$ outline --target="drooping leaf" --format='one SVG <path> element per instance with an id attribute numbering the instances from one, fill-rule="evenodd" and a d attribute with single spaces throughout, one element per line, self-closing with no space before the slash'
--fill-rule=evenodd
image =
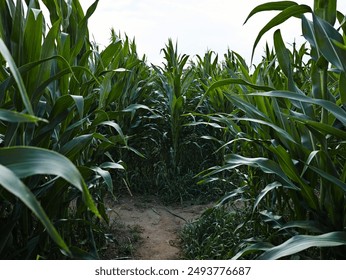
<path id="1" fill-rule="evenodd" d="M 30 115 L 17 112 L 3 109 L 0 109 L 0 119 L 4 121 L 16 123 L 36 123 L 40 121 L 47 122 L 47 120 Z"/>
<path id="2" fill-rule="evenodd" d="M 93 201 L 90 193 L 83 179 L 78 170 L 69 159 L 58 153 L 48 150 L 36 147 L 8 147 L 0 149 L 0 164 L 4 165 L 13 172 L 20 178 L 28 177 L 34 175 L 40 175 L 49 174 L 61 177 L 78 189 L 82 192 L 87 206 L 98 216 L 99 216 L 98 210 Z"/>
<path id="3" fill-rule="evenodd" d="M 346 193 L 346 183 L 342 181 L 338 178 L 327 172 L 313 166 L 309 166 L 309 168 L 313 170 L 315 172 L 321 176 L 326 179 L 333 184 L 343 190 L 344 193 Z"/>
<path id="4" fill-rule="evenodd" d="M 97 166 L 89 168 L 101 176 L 106 184 L 110 193 L 113 193 L 113 184 L 111 176 L 109 172 L 109 171 L 103 169 Z"/>
<path id="5" fill-rule="evenodd" d="M 210 169 L 211 170 L 206 176 L 214 175 L 223 171 L 233 169 L 239 166 L 245 165 L 260 168 L 264 172 L 270 174 L 275 174 L 285 182 L 293 189 L 300 191 L 300 189 L 290 180 L 277 163 L 267 158 L 260 157 L 256 158 L 252 158 L 240 156 L 235 154 L 227 155 L 225 160 L 226 164 L 222 167 Z"/>
<path id="6" fill-rule="evenodd" d="M 266 11 L 276 11 L 274 10 L 280 11 L 284 10 L 289 7 L 299 5 L 295 2 L 291 1 L 279 1 L 275 2 L 269 2 L 259 5 L 252 10 L 249 14 L 244 23 L 244 24 L 254 15 L 261 12 Z"/>
<path id="7" fill-rule="evenodd" d="M 285 242 L 268 250 L 262 254 L 259 258 L 260 259 L 274 260 L 300 252 L 307 249 L 311 247 L 332 247 L 337 246 L 346 245 L 346 232 L 337 231 L 315 236 L 307 235 L 298 235 L 291 238 Z"/>
<path id="8" fill-rule="evenodd" d="M 328 100 L 312 98 L 308 96 L 299 94 L 295 92 L 285 91 L 271 91 L 269 92 L 252 93 L 248 95 L 257 96 L 262 96 L 286 98 L 299 101 L 302 102 L 319 105 L 320 106 L 326 109 L 338 119 L 343 123 L 346 124 L 346 111 L 342 109 L 334 103 Z"/>
<path id="9" fill-rule="evenodd" d="M 329 134 L 339 138 L 342 139 L 346 140 L 346 132 L 338 128 L 334 127 L 330 125 L 315 121 L 308 120 L 304 120 L 297 118 L 291 118 L 298 122 L 305 124 L 307 127 L 311 127 L 324 134 Z"/>
<path id="10" fill-rule="evenodd" d="M 266 186 L 256 198 L 253 208 L 253 210 L 254 212 L 258 205 L 265 196 L 271 191 L 280 187 L 282 187 L 282 184 L 278 182 L 274 182 Z"/>
<path id="11" fill-rule="evenodd" d="M 234 78 L 228 78 L 230 79 L 226 79 L 214 82 L 207 90 L 203 95 L 200 101 L 197 106 L 198 108 L 202 104 L 204 99 L 214 90 L 220 87 L 226 86 L 229 85 L 245 85 L 258 90 L 269 91 L 273 90 L 273 88 L 263 85 L 264 86 L 250 83 L 242 79 Z"/>
<path id="12" fill-rule="evenodd" d="M 271 29 L 288 20 L 289 18 L 294 17 L 300 17 L 305 13 L 311 13 L 312 11 L 310 7 L 306 5 L 290 5 L 290 6 L 286 8 L 266 24 L 260 31 L 257 37 L 253 46 L 252 53 L 252 57 L 253 59 L 254 52 L 260 40 L 266 32 L 267 32 Z"/>
<path id="13" fill-rule="evenodd" d="M 62 146 L 59 152 L 64 155 L 68 158 L 72 160 L 77 155 L 86 148 L 93 138 L 93 134 L 86 134 L 75 137 Z"/>
<path id="14" fill-rule="evenodd" d="M 0 39 L 0 52 L 4 58 L 7 62 L 11 72 L 17 84 L 22 101 L 29 115 L 34 115 L 33 109 L 29 98 L 21 76 L 15 63 L 9 51 L 1 38 Z"/>
<path id="15" fill-rule="evenodd" d="M 45 227 L 47 231 L 50 236 L 57 244 L 63 250 L 69 255 L 72 255 L 68 247 L 56 229 L 53 225 L 43 209 L 40 204 L 32 193 L 27 186 L 25 186 L 15 173 L 9 168 L 1 164 L 0 165 L 0 185 L 6 189 L 6 190 L 14 195 L 24 203 L 35 215 L 41 222 Z"/>

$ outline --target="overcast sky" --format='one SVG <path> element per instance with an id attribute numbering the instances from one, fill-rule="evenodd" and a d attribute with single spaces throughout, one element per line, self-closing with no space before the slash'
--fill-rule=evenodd
<path id="1" fill-rule="evenodd" d="M 258 5 L 270 1 L 256 0 L 115 0 L 100 0 L 96 11 L 89 21 L 89 27 L 92 35 L 101 46 L 109 44 L 110 31 L 112 27 L 118 32 L 125 33 L 131 38 L 135 38 L 139 55 L 146 54 L 150 63 L 161 64 L 163 55 L 160 51 L 170 38 L 178 42 L 179 52 L 192 56 L 196 54 L 203 55 L 206 50 L 212 50 L 218 53 L 221 59 L 228 48 L 239 53 L 249 64 L 253 44 L 259 31 L 277 12 L 265 12 L 255 15 L 243 26 L 244 21 L 251 10 Z M 300 20 L 291 18 L 287 24 L 280 26 L 284 40 L 288 43 L 302 42 Z M 263 53 L 266 40 L 272 45 L 272 33 L 268 33 L 260 42 L 256 50 L 255 57 L 257 62 Z M 342 12 L 346 12 L 346 1 L 339 0 L 338 7 Z M 84 10 L 95 1 L 91 0 L 80 0 Z M 296 0 L 297 3 L 313 6 L 313 0 Z"/>

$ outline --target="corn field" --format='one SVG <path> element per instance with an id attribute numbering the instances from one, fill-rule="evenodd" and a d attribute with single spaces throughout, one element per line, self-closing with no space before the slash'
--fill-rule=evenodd
<path id="1" fill-rule="evenodd" d="M 230 50 L 221 58 L 211 50 L 193 60 L 187 55 L 179 53 L 177 45 L 170 39 L 162 50 L 163 62 L 162 66 L 149 65 L 144 57 L 138 57 L 135 41 L 111 30 L 109 45 L 102 50 L 89 38 L 88 21 L 97 8 L 97 0 L 84 12 L 78 0 L 65 1 L 51 0 L 0 0 L 0 259 L 99 259 L 109 221 L 105 197 L 116 198 L 120 192 L 150 192 L 165 196 L 176 202 L 196 197 L 207 190 L 219 201 L 215 207 L 205 212 L 200 221 L 187 227 L 182 236 L 185 257 L 193 259 L 346 259 L 346 248 L 346 17 L 337 8 L 337 0 L 314 0 L 313 7 L 289 1 L 270 2 L 255 7 L 245 21 L 256 20 L 256 14 L 274 10 L 278 13 L 258 33 L 253 46 L 254 52 L 263 35 L 275 27 L 272 49 L 267 46 L 259 64 L 250 67 L 239 54 Z M 305 44 L 287 46 L 278 26 L 292 17 L 300 18 Z M 43 7 L 49 11 L 47 15 L 41 11 Z"/>

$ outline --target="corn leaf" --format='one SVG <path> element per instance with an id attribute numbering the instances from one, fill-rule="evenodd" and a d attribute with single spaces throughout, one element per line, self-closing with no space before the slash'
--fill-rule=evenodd
<path id="1" fill-rule="evenodd" d="M 346 51 L 342 49 L 337 47 L 333 41 L 335 41 L 344 44 L 343 38 L 329 23 L 314 15 L 313 16 L 313 24 L 316 41 L 319 50 L 328 61 L 333 65 L 339 69 L 344 72 L 346 71 L 346 66 L 345 62 L 346 58 Z"/>
<path id="2" fill-rule="evenodd" d="M 332 247 L 337 246 L 346 245 L 346 232 L 332 232 L 316 236 L 304 235 L 298 235 L 291 238 L 282 244 L 269 249 L 260 256 L 259 259 L 263 259 L 272 260 L 279 259 L 286 256 L 292 255 L 307 249 L 311 247 Z"/>
<path id="3" fill-rule="evenodd" d="M 97 166 L 89 168 L 101 176 L 106 184 L 109 192 L 112 193 L 113 193 L 113 184 L 111 176 L 109 171 L 107 171 Z"/>
<path id="4" fill-rule="evenodd" d="M 17 112 L 3 109 L 0 109 L 0 120 L 16 123 L 36 123 L 39 121 L 47 122 L 47 120 L 30 115 Z"/>
<path id="5" fill-rule="evenodd" d="M 266 86 L 263 85 L 263 86 L 255 84 L 250 83 L 242 79 L 232 78 L 228 78 L 230 79 L 226 79 L 214 82 L 207 90 L 203 95 L 199 103 L 198 102 L 197 109 L 202 104 L 204 99 L 214 90 L 220 87 L 237 84 L 238 85 L 245 85 L 258 90 L 269 91 L 273 90 L 273 88 Z"/>
<path id="6" fill-rule="evenodd" d="M 211 171 L 207 174 L 205 176 L 213 175 L 221 172 L 225 170 L 230 170 L 243 165 L 255 167 L 260 168 L 264 172 L 270 174 L 275 174 L 285 182 L 287 183 L 290 188 L 300 191 L 300 189 L 290 180 L 277 163 L 267 158 L 260 157 L 256 158 L 252 158 L 240 156 L 235 154 L 227 155 L 225 160 L 226 164 L 221 167 Z"/>
<path id="7" fill-rule="evenodd" d="M 264 34 L 274 27 L 288 20 L 289 18 L 294 17 L 299 17 L 303 15 L 305 13 L 311 13 L 312 11 L 310 7 L 306 5 L 294 5 L 287 8 L 281 12 L 266 24 L 260 31 L 257 37 L 253 46 L 252 53 L 252 57 L 253 59 L 254 52 L 260 40 Z"/>
<path id="8" fill-rule="evenodd" d="M 24 83 L 16 65 L 9 51 L 1 38 L 0 39 L 0 52 L 4 58 L 7 62 L 13 76 L 16 82 L 24 105 L 27 111 L 30 115 L 34 115 L 34 114 L 31 103 L 25 88 Z"/>
<path id="9" fill-rule="evenodd" d="M 244 24 L 254 15 L 260 12 L 267 11 L 274 11 L 276 10 L 281 11 L 292 6 L 294 6 L 299 5 L 295 2 L 291 1 L 279 1 L 275 2 L 269 2 L 259 5 L 252 10 L 249 14 L 244 23 Z"/>
<path id="10" fill-rule="evenodd" d="M 34 175 L 40 175 L 49 174 L 58 176 L 64 179 L 82 192 L 86 204 L 95 214 L 99 216 L 98 211 L 86 186 L 82 177 L 77 169 L 70 160 L 65 157 L 64 156 L 53 151 L 35 147 L 8 147 L 0 149 L 0 164 L 4 165 L 14 173 L 15 173 L 17 177 L 22 178 L 28 177 Z"/>
<path id="11" fill-rule="evenodd" d="M 267 96 L 285 98 L 312 104 L 318 105 L 326 109 L 345 125 L 346 125 L 346 111 L 341 108 L 334 103 L 328 100 L 312 98 L 305 95 L 302 95 L 295 92 L 287 91 L 269 91 L 271 92 L 257 93 L 252 93 L 248 95 L 257 96 Z"/>
<path id="12" fill-rule="evenodd" d="M 339 84 L 340 95 L 341 101 L 344 107 L 346 107 L 346 74 L 345 72 L 341 72 L 343 73 L 340 73 Z"/>
<path id="13" fill-rule="evenodd" d="M 69 255 L 72 255 L 68 247 L 56 229 L 53 225 L 43 209 L 40 204 L 32 193 L 27 186 L 25 186 L 15 173 L 9 168 L 1 164 L 0 165 L 0 174 L 1 172 L 0 180 L 0 184 L 9 192 L 13 194 L 23 202 L 35 215 L 41 222 L 45 227 L 47 231 L 50 236 L 60 248 L 64 251 Z"/>

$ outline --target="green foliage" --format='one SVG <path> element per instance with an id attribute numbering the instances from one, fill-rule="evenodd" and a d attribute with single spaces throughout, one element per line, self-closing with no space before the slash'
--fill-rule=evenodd
<path id="1" fill-rule="evenodd" d="M 198 221 L 191 223 L 184 227 L 181 233 L 182 244 L 182 248 L 185 258 L 195 260 L 212 259 L 223 260 L 232 258 L 239 250 L 239 245 L 242 241 L 258 234 L 258 225 L 254 226 L 246 222 L 248 216 L 247 209 L 240 209 L 244 206 L 240 206 L 241 203 L 239 199 L 237 204 L 241 207 L 236 208 L 237 202 L 232 205 L 227 204 L 221 204 L 205 211 L 199 219 Z"/>
<path id="2" fill-rule="evenodd" d="M 251 11 L 246 22 L 259 12 L 278 11 L 277 15 L 262 28 L 254 42 L 253 51 L 266 32 L 293 17 L 301 19 L 303 35 L 309 45 L 286 47 L 280 29 L 274 31 L 274 49 L 266 48 L 262 61 L 251 69 L 239 54 L 229 50 L 221 61 L 211 50 L 191 61 L 188 56 L 179 54 L 177 45 L 170 40 L 163 50 L 164 60 L 163 66 L 146 65 L 145 57 L 138 58 L 135 41 L 111 31 L 111 42 L 102 51 L 89 40 L 88 22 L 99 2 L 94 2 L 84 14 L 79 1 L 0 1 L 0 203 L 0 255 L 2 259 L 67 258 L 99 258 L 98 252 L 105 242 L 104 223 L 108 221 L 104 199 L 106 195 L 116 197 L 116 191 L 156 193 L 168 203 L 214 200 L 226 196 L 218 206 L 204 213 L 200 220 L 187 227 L 182 234 L 186 257 L 191 259 L 256 258 L 274 259 L 281 258 L 345 258 L 346 198 L 346 147 L 346 97 L 346 56 L 344 15 L 336 10 L 336 1 L 315 0 L 313 8 L 290 1 L 271 2 L 260 5 Z M 44 5 L 50 12 L 46 18 L 41 10 Z M 241 208 L 233 207 L 241 196 Z"/>
<path id="3" fill-rule="evenodd" d="M 0 34 L 1 69 L 0 87 L 1 101 L 0 130 L 1 148 L 1 167 L 7 175 L 1 182 L 2 188 L 0 194 L 2 229 L 0 253 L 2 258 L 34 258 L 38 255 L 43 258 L 63 258 L 59 250 L 69 257 L 76 258 L 98 258 L 97 247 L 94 234 L 98 232 L 94 225 L 96 220 L 108 221 L 103 200 L 107 191 L 113 195 L 114 186 L 112 177 L 122 176 L 124 166 L 120 160 L 122 149 L 131 150 L 128 144 L 128 140 L 118 122 L 125 128 L 124 120 L 119 117 L 129 104 L 123 103 L 124 107 L 114 108 L 114 101 L 120 98 L 116 92 L 128 91 L 129 87 L 123 85 L 131 83 L 135 74 L 127 75 L 127 73 L 138 72 L 138 67 L 141 63 L 134 49 L 130 49 L 128 41 L 117 40 L 102 52 L 92 48 L 88 35 L 87 21 L 96 8 L 98 1 L 94 2 L 85 15 L 78 1 L 71 3 L 51 1 L 32 1 L 28 6 L 23 2 L 2 1 L 3 5 Z M 79 231 L 79 234 L 87 236 L 87 242 L 76 241 L 71 231 Z M 40 8 L 44 4 L 50 12 L 50 21 L 44 18 Z M 53 26 L 45 33 L 48 25 Z M 86 222 L 75 223 L 81 219 Z M 56 243 L 53 247 L 51 239 Z"/>
<path id="4" fill-rule="evenodd" d="M 345 148 L 345 111 L 341 88 L 345 69 L 343 65 L 345 48 L 343 35 L 331 25 L 335 20 L 336 10 L 331 8 L 335 6 L 336 1 L 330 6 L 323 6 L 321 1 L 315 1 L 314 9 L 288 1 L 269 3 L 258 6 L 250 14 L 248 19 L 259 12 L 270 10 L 281 10 L 260 32 L 254 44 L 254 50 L 264 33 L 293 16 L 301 17 L 303 25 L 303 34 L 311 46 L 308 64 L 302 68 L 304 49 L 289 51 L 284 44 L 280 30 L 274 32 L 274 44 L 278 66 L 269 51 L 264 62 L 256 68 L 253 74 L 245 76 L 250 83 L 228 79 L 221 80 L 210 86 L 207 93 L 227 84 L 237 83 L 246 86 L 242 92 L 226 89 L 222 92 L 237 106 L 238 110 L 223 116 L 238 123 L 240 131 L 234 138 L 223 146 L 233 146 L 233 151 L 225 156 L 224 166 L 213 167 L 202 173 L 206 178 L 245 166 L 251 169 L 258 169 L 269 175 L 257 191 L 252 213 L 272 213 L 271 217 L 280 216 L 280 220 L 272 224 L 274 239 L 265 236 L 255 243 L 244 240 L 242 246 L 246 246 L 234 257 L 239 258 L 247 252 L 265 251 L 259 258 L 275 259 L 297 254 L 303 255 L 306 249 L 312 247 L 328 247 L 344 245 L 346 241 L 344 234 L 345 226 Z M 344 247 L 336 249 L 320 249 L 320 258 L 344 258 Z M 258 80 L 270 85 L 273 89 L 258 88 Z M 258 223 L 263 222 L 263 217 L 256 215 L 250 219 Z M 304 13 L 312 13 L 312 22 L 305 17 Z M 273 218 L 266 217 L 264 221 L 273 223 Z M 250 86 L 257 83 L 256 87 Z"/>

